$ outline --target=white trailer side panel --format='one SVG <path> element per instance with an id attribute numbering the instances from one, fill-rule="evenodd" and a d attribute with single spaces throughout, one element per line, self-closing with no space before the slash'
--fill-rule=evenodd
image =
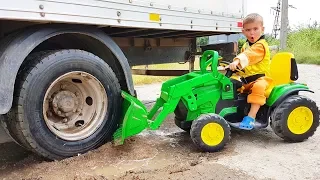
<path id="1" fill-rule="evenodd" d="M 128 0 L 37 0 L 11 0 L 9 1 L 2 1 L 0 9 L 0 19 L 31 21 L 45 22 L 87 24 L 103 26 L 142 28 L 165 29 L 195 31 L 214 31 L 223 33 L 226 32 L 241 32 L 241 19 L 245 14 L 245 0 L 189 0 L 185 1 L 177 0 L 162 0 L 160 5 L 160 0 L 156 0 L 152 2 L 148 1 Z"/>
<path id="2" fill-rule="evenodd" d="M 245 2 L 245 0 L 186 0 L 188 1 L 182 0 L 154 0 L 152 1 L 158 4 L 169 5 L 177 7 L 184 7 L 188 8 L 189 11 L 198 12 L 205 12 L 209 10 L 214 12 L 212 13 L 223 16 L 225 15 L 227 16 L 231 16 L 240 17 L 244 15 L 243 13 L 245 6 L 243 6 Z"/>

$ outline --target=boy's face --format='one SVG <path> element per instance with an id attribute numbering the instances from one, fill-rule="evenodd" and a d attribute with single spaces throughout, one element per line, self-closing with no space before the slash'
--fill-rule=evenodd
<path id="1" fill-rule="evenodd" d="M 257 21 L 253 21 L 255 22 L 245 24 L 243 27 L 242 31 L 244 35 L 245 35 L 249 42 L 253 43 L 257 41 L 260 37 L 262 34 L 264 30 L 264 27 L 263 27 L 261 22 Z"/>

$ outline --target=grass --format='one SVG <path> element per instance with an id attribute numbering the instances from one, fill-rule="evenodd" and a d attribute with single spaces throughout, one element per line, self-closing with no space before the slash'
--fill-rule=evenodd
<path id="1" fill-rule="evenodd" d="M 311 28 L 301 28 L 296 31 L 292 32 L 288 34 L 288 40 L 287 45 L 288 47 L 286 51 L 292 52 L 295 56 L 296 59 L 298 63 L 312 64 L 316 64 L 320 65 L 320 28 L 318 27 L 315 27 Z"/>

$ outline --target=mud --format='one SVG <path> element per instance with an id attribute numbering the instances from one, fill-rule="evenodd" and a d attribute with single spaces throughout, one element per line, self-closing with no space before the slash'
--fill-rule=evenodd
<path id="1" fill-rule="evenodd" d="M 228 179 L 236 177 L 239 179 L 256 179 L 241 171 L 233 170 L 223 165 L 216 163 L 218 159 L 224 156 L 231 156 L 236 153 L 234 151 L 234 144 L 228 145 L 224 151 L 213 154 L 200 152 L 193 145 L 188 133 L 183 132 L 176 128 L 169 128 L 174 124 L 167 124 L 166 130 L 162 129 L 152 132 L 144 132 L 138 136 L 128 139 L 125 145 L 121 146 L 115 147 L 110 143 L 106 144 L 101 147 L 86 154 L 60 161 L 51 162 L 47 162 L 31 153 L 26 152 L 18 146 L 14 144 L 6 144 L 17 151 L 17 154 L 2 160 L 0 168 L 0 179 L 55 179 L 74 179 L 78 180 L 87 179 L 195 179 Z M 11 150 L 7 147 L 7 155 L 11 154 Z M 169 131 L 176 131 L 170 134 Z"/>
<path id="2" fill-rule="evenodd" d="M 193 144 L 188 133 L 184 132 L 174 125 L 173 115 L 170 115 L 160 129 L 155 131 L 144 131 L 140 134 L 127 140 L 124 145 L 115 147 L 110 143 L 104 145 L 97 149 L 81 155 L 60 161 L 49 162 L 25 150 L 12 142 L 0 145 L 0 179 L 49 180 L 82 180 L 86 179 L 93 180 L 118 179 L 241 179 L 279 179 L 283 180 L 290 179 L 320 179 L 320 160 L 319 151 L 320 135 L 319 128 L 314 136 L 302 143 L 287 143 L 274 134 L 270 127 L 257 131 L 232 131 L 231 141 L 221 152 L 213 153 L 205 153 L 200 151 Z M 310 65 L 299 65 L 300 77 L 299 81 L 306 82 L 316 94 L 303 93 L 315 100 L 320 106 L 320 67 Z M 139 98 L 150 107 L 160 91 L 160 83 L 137 88 Z"/>

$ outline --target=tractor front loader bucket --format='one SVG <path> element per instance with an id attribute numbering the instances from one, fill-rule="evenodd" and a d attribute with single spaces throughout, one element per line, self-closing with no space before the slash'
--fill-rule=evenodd
<path id="1" fill-rule="evenodd" d="M 139 133 L 148 127 L 148 116 L 147 118 L 148 113 L 146 107 L 136 98 L 123 91 L 122 91 L 121 95 L 122 95 L 124 101 L 122 107 L 122 123 L 118 129 L 116 131 L 113 136 L 114 140 L 114 143 L 117 145 L 123 144 L 125 139 L 131 136 L 135 135 Z"/>

